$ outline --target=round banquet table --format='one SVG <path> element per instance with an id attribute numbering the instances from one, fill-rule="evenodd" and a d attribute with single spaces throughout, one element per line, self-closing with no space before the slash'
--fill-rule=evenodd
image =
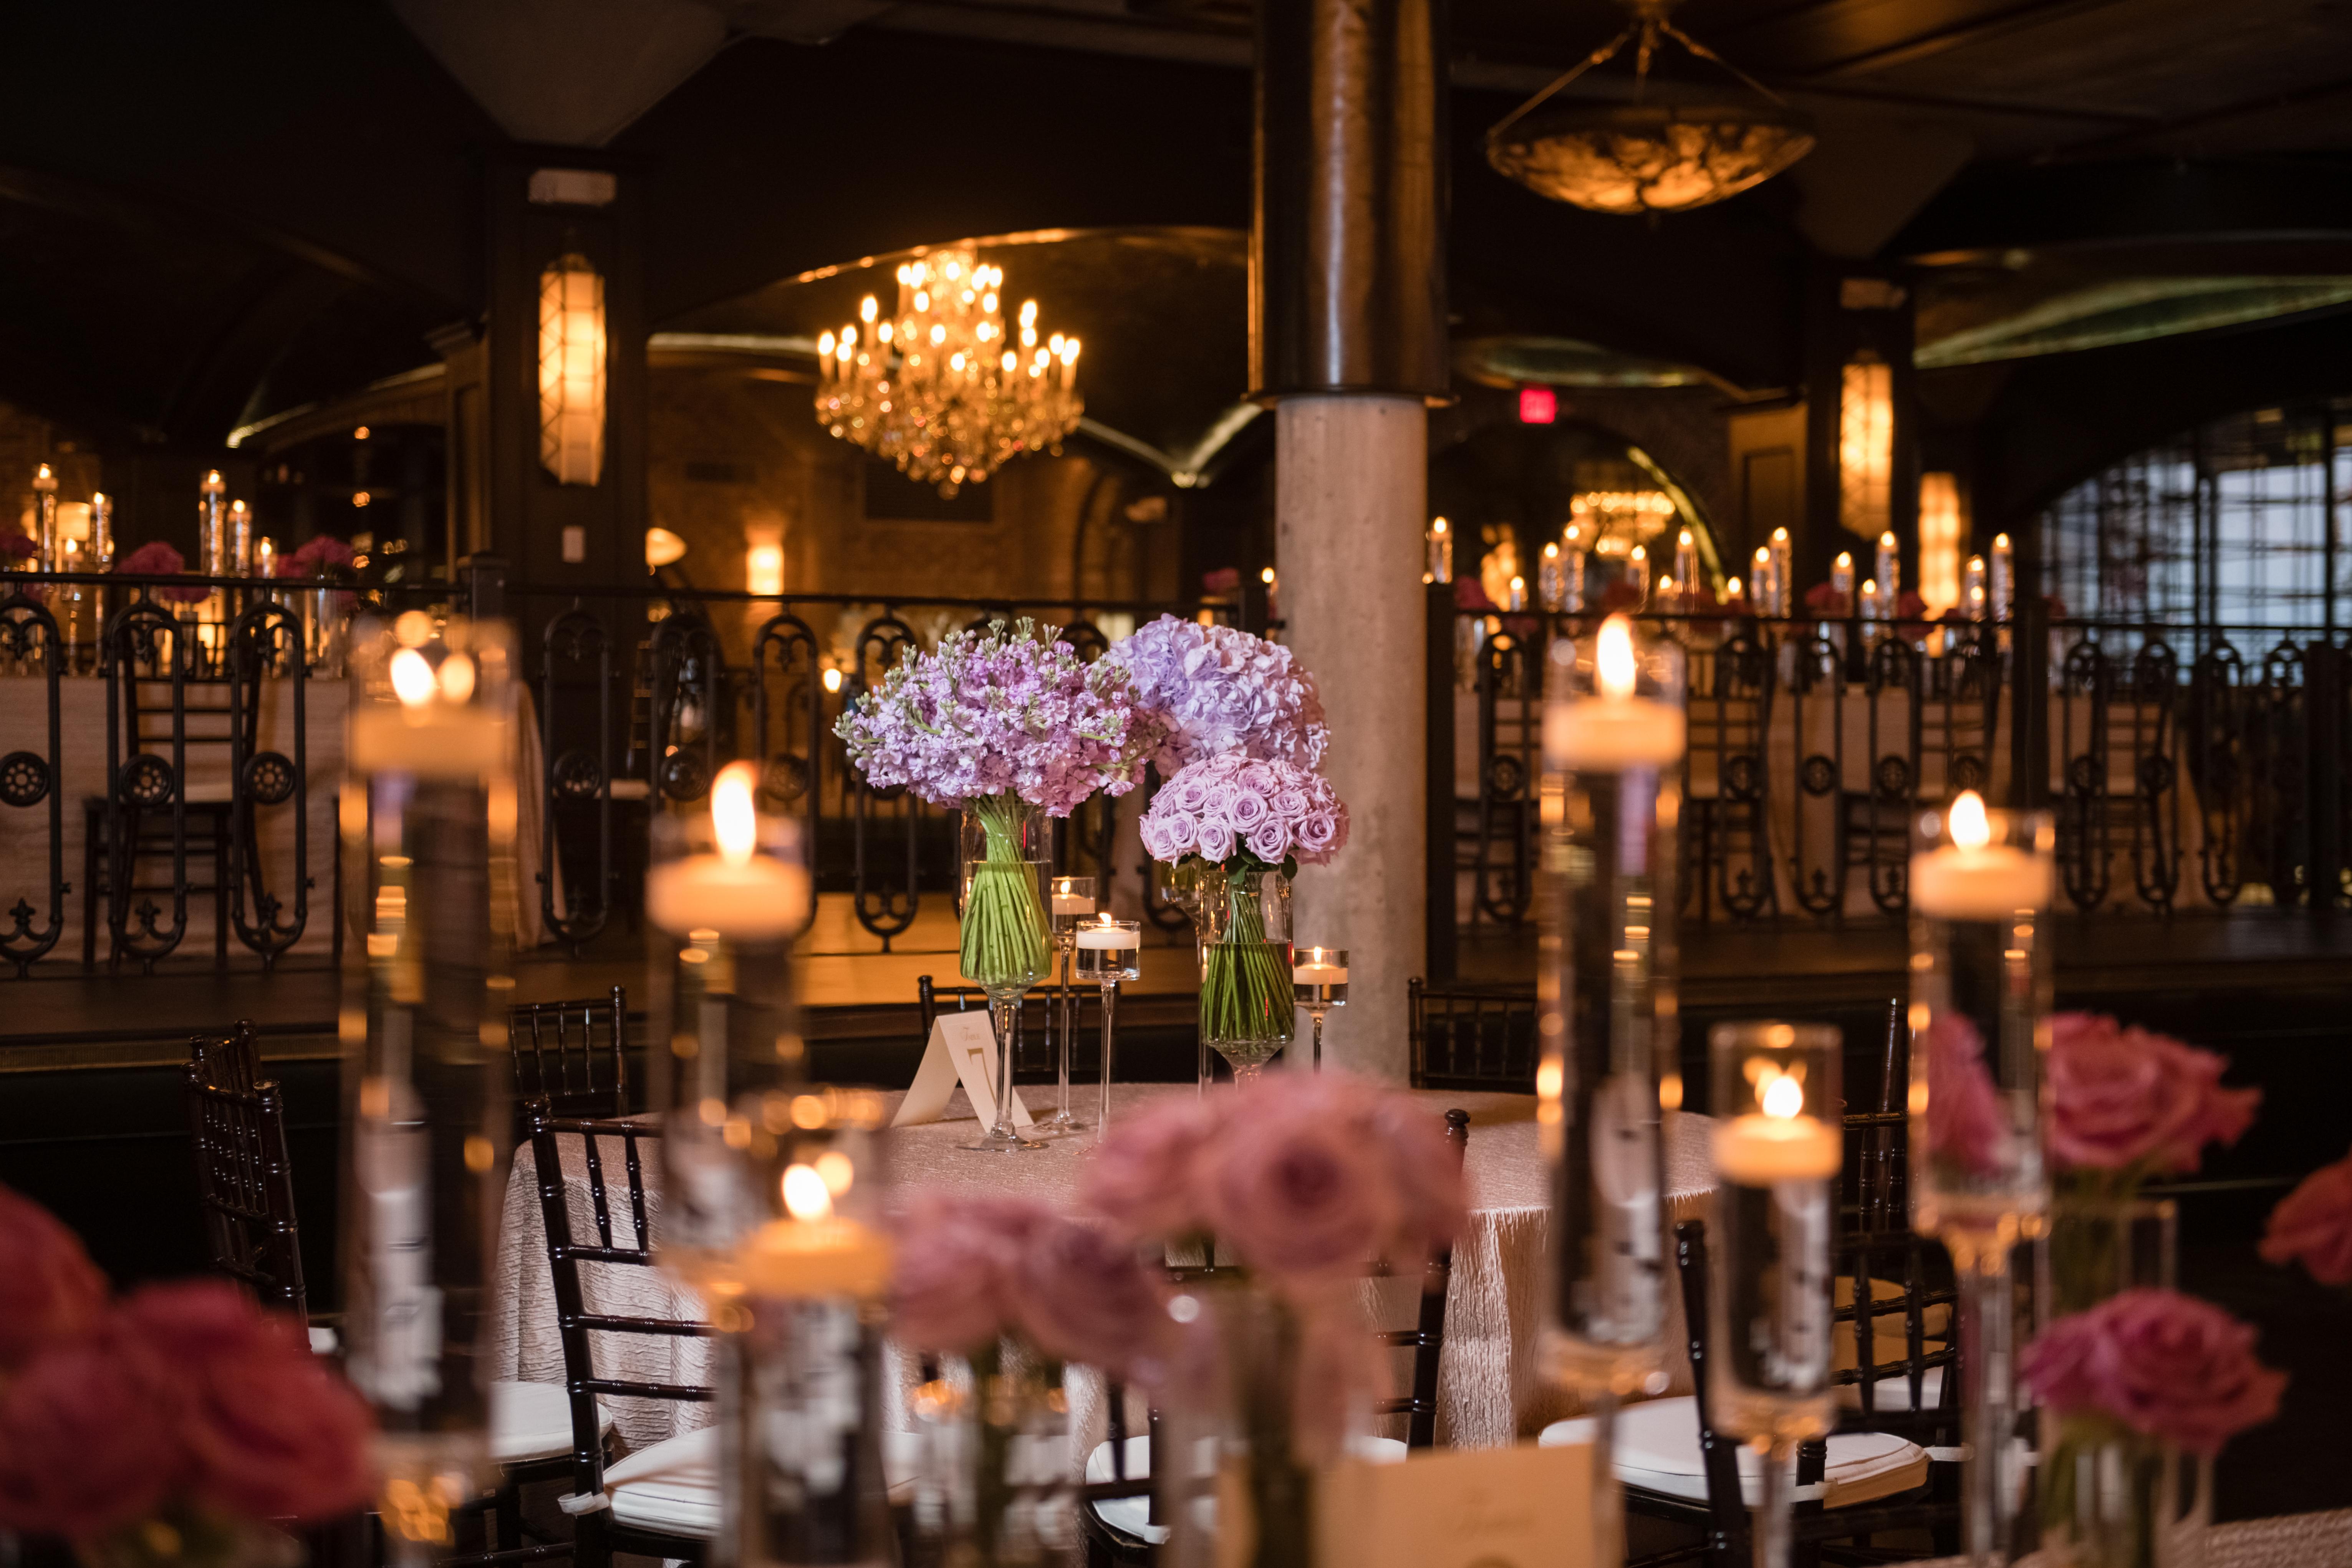
<path id="1" fill-rule="evenodd" d="M 1541 1385 L 1533 1363 L 1549 1202 L 1532 1095 L 1427 1090 L 1412 1092 L 1434 1116 L 1457 1106 L 1472 1113 L 1465 1163 L 1471 1222 L 1456 1243 L 1440 1370 L 1438 1441 L 1458 1447 L 1504 1447 L 1574 1409 L 1564 1394 Z M 532 1148 L 518 1148 L 505 1196 L 497 1264 L 500 1293 L 491 1349 L 492 1377 L 561 1384 L 564 1375 Z M 941 1122 L 892 1130 L 887 1142 L 894 1184 L 1018 1192 L 1059 1205 L 1079 1198 L 1092 1131 L 1054 1142 L 1042 1152 L 989 1157 L 959 1149 L 977 1127 L 960 1089 Z M 598 1374 L 641 1381 L 709 1384 L 709 1342 L 664 1336 L 597 1334 Z M 698 1300 L 649 1268 L 583 1264 L 583 1288 L 588 1311 L 683 1319 L 704 1316 Z M 1668 1221 L 1704 1216 L 1713 1186 L 1703 1117 L 1677 1111 L 1665 1119 Z M 610 1399 L 621 1438 L 634 1450 L 701 1426 L 711 1418 L 711 1405 L 668 1401 Z M 1417 1278 L 1365 1281 L 1368 1317 L 1380 1327 L 1410 1325 Z M 593 1202 L 580 1139 L 564 1138 L 564 1179 L 576 1236 L 591 1235 Z M 1196 1092 L 1192 1085 L 1115 1085 L 1111 1129 L 1160 1097 Z M 1096 1398 L 1073 1389 L 1078 1431 L 1089 1432 Z M 1679 1291 L 1669 1289 L 1668 1345 L 1681 1343 Z M 626 1243 L 626 1201 L 614 1198 L 615 1241 Z M 608 1189 L 625 1182 L 614 1150 L 604 1162 Z M 658 1208 L 658 1169 L 647 1170 L 648 1207 Z M 1034 1111 L 1052 1090 L 1027 1089 Z M 911 1386 L 912 1368 L 899 1363 L 898 1382 Z M 1687 1363 L 1673 1386 L 1688 1392 Z M 1073 1097 L 1090 1110 L 1093 1092 Z M 885 1097 L 893 1112 L 902 1095 Z"/>

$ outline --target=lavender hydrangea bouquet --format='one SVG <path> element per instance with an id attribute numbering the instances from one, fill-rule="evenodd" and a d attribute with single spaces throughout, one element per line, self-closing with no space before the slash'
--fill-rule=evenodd
<path id="1" fill-rule="evenodd" d="M 877 688 L 855 701 L 835 726 L 853 763 L 875 789 L 904 787 L 934 805 L 960 806 L 964 817 L 961 967 L 989 994 L 1000 1045 L 998 1115 L 988 1147 L 1032 1147 L 1012 1131 L 1008 1094 L 1012 1016 L 1020 994 L 1049 974 L 1052 952 L 1043 886 L 1049 865 L 1044 818 L 1066 816 L 1096 791 L 1122 795 L 1139 781 L 1145 761 L 1160 743 L 1160 725 L 1136 707 L 1128 673 L 1108 661 L 1086 664 L 1074 649 L 1026 618 L 951 636 L 928 655 L 910 647 Z"/>
<path id="2" fill-rule="evenodd" d="M 1347 810 L 1322 775 L 1294 763 L 1229 753 L 1192 763 L 1180 770 L 1157 794 L 1139 827 L 1142 845 L 1156 860 L 1184 868 L 1197 891 L 1193 912 L 1202 934 L 1201 1031 L 1203 1041 L 1232 1063 L 1237 1079 L 1248 1081 L 1294 1037 L 1295 1008 L 1289 962 L 1288 881 L 1301 864 L 1324 863 L 1346 842 Z"/>

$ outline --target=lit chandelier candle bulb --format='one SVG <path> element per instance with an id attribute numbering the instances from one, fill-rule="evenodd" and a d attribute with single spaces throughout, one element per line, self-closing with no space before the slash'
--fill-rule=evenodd
<path id="1" fill-rule="evenodd" d="M 708 930 L 730 942 L 775 944 L 793 936 L 808 916 L 810 885 L 806 870 L 790 859 L 760 853 L 760 825 L 754 801 L 758 777 L 755 765 L 738 762 L 721 770 L 711 788 L 712 851 L 685 855 L 647 868 L 644 915 L 656 927 L 678 937 Z"/>
<path id="2" fill-rule="evenodd" d="M 1982 799 L 1975 791 L 1964 791 L 1955 799 L 1946 817 L 1947 843 L 1915 855 L 1910 862 L 1909 892 L 1913 910 L 1930 919 L 1952 921 L 2003 921 L 2020 911 L 2038 910 L 2048 903 L 2053 893 L 2054 869 L 2049 859 L 2021 845 L 1993 843 L 1990 820 Z"/>
<path id="3" fill-rule="evenodd" d="M 1545 749 L 1549 764 L 1581 772 L 1619 773 L 1633 769 L 1661 769 L 1681 760 L 1685 745 L 1685 719 L 1680 705 L 1637 693 L 1640 671 L 1630 619 L 1615 614 L 1604 621 L 1595 637 L 1593 695 L 1551 705 L 1546 718 Z"/>

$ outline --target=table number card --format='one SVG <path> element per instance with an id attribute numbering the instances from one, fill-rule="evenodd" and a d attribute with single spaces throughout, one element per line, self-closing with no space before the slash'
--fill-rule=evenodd
<path id="1" fill-rule="evenodd" d="M 1346 1460 L 1325 1472 L 1316 1490 L 1316 1552 L 1319 1568 L 1591 1568 L 1591 1448 L 1584 1445 L 1546 1447 L 1524 1444 L 1505 1449 L 1430 1451 L 1391 1465 Z"/>
<path id="2" fill-rule="evenodd" d="M 893 1127 L 940 1121 L 956 1085 L 961 1082 L 980 1121 L 985 1126 L 994 1122 L 995 1041 L 989 1013 L 984 1008 L 938 1013 L 913 1083 L 892 1121 Z M 1023 1128 L 1034 1121 L 1015 1089 L 1013 1092 L 1013 1121 Z"/>

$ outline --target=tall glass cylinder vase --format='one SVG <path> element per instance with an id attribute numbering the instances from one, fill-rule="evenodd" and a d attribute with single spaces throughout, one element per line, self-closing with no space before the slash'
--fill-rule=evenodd
<path id="1" fill-rule="evenodd" d="M 2009 1559 L 2023 1469 L 2016 1444 L 2013 1247 L 2042 1231 L 2052 1188 L 2043 1156 L 2044 1059 L 2051 1000 L 2051 906 L 2054 883 L 2054 825 L 2047 813 L 1988 811 L 1974 792 L 1962 792 L 1946 810 L 1923 813 L 1916 823 L 1909 877 L 1911 945 L 1910 1179 L 1914 1226 L 1944 1240 L 1959 1275 L 1968 1448 L 1963 1514 L 1968 1552 L 1978 1567 Z"/>
<path id="2" fill-rule="evenodd" d="M 910 1503 L 908 1568 L 1035 1568 L 1070 1557 L 1073 1518 L 1066 1494 L 1070 1422 L 1068 1399 L 1053 1369 L 1030 1349 L 999 1342 L 982 1348 L 916 1390 L 909 1402 L 921 1458 Z"/>
<path id="3" fill-rule="evenodd" d="M 1213 868 L 1203 873 L 1202 903 L 1202 962 L 1199 1018 L 1202 1040 L 1230 1064 L 1236 1084 L 1254 1081 L 1271 1059 L 1291 1043 L 1297 1027 L 1292 976 L 1289 883 L 1277 868 L 1251 864 L 1238 869 Z"/>
<path id="4" fill-rule="evenodd" d="M 2212 1461 L 2096 1415 L 2064 1415 L 2045 1408 L 2039 1415 L 2040 1461 L 2035 1470 L 2042 1556 L 2053 1568 L 2202 1568 L 2211 1510 Z M 2035 1299 L 2039 1329 L 2128 1290 L 2175 1287 L 2178 1215 L 2171 1202 L 2063 1195 L 2054 1201 L 2037 1256 Z"/>
<path id="5" fill-rule="evenodd" d="M 1712 1150 L 1717 1182 L 1709 1268 L 1709 1390 L 1712 1422 L 1718 1431 L 1750 1441 L 1766 1453 L 1762 1507 L 1753 1531 L 1756 1568 L 1786 1568 L 1790 1556 L 1793 1471 L 1797 1447 L 1832 1430 L 1832 1249 L 1835 1182 L 1843 1163 L 1839 1031 L 1828 1026 L 1755 1023 L 1717 1026 L 1710 1033 Z"/>
<path id="6" fill-rule="evenodd" d="M 1623 617 L 1611 616 L 1592 637 L 1551 643 L 1546 680 L 1538 985 L 1540 1018 L 1539 1123 L 1549 1166 L 1552 1213 L 1540 1352 L 1547 1375 L 1572 1389 L 1595 1418 L 1594 1563 L 1622 1561 L 1622 1495 L 1612 1468 L 1615 1409 L 1625 1397 L 1664 1385 L 1666 1305 L 1661 1084 L 1672 1073 L 1679 1105 L 1675 872 L 1685 731 L 1682 652 L 1669 642 L 1642 644 Z"/>
<path id="7" fill-rule="evenodd" d="M 1051 846 L 1045 810 L 1009 794 L 980 797 L 964 804 L 961 826 L 961 966 L 964 976 L 987 993 L 996 1044 L 993 1123 L 967 1149 L 988 1152 L 1016 1152 L 1045 1148 L 1043 1142 L 1024 1136 L 1013 1119 L 1012 1086 L 1022 995 L 1051 975 L 1055 949 L 1049 929 Z"/>
<path id="8" fill-rule="evenodd" d="M 721 770 L 711 785 L 709 809 L 658 815 L 652 825 L 645 894 L 648 1010 L 664 1047 L 647 1053 L 647 1103 L 662 1120 L 663 1209 L 656 1240 L 662 1268 L 701 1292 L 722 1295 L 737 1288 L 740 1248 L 775 1205 L 746 1152 L 768 1095 L 795 1092 L 806 1083 L 806 1062 L 792 991 L 791 945 L 811 916 L 812 894 L 796 825 L 788 817 L 758 810 L 756 765 L 737 762 Z"/>
<path id="9" fill-rule="evenodd" d="M 491 1265 L 509 1147 L 506 1013 L 512 999 L 518 797 L 510 764 L 515 687 L 508 631 L 500 623 L 446 621 L 412 611 L 389 625 L 371 624 L 353 649 L 345 783 L 340 809 L 348 931 L 341 1014 L 348 1158 L 343 1194 L 344 1326 L 349 1375 L 379 1415 L 380 1509 L 393 1561 L 428 1562 L 452 1545 L 450 1510 L 476 1497 L 488 1470 L 484 1335 L 490 1326 Z"/>

